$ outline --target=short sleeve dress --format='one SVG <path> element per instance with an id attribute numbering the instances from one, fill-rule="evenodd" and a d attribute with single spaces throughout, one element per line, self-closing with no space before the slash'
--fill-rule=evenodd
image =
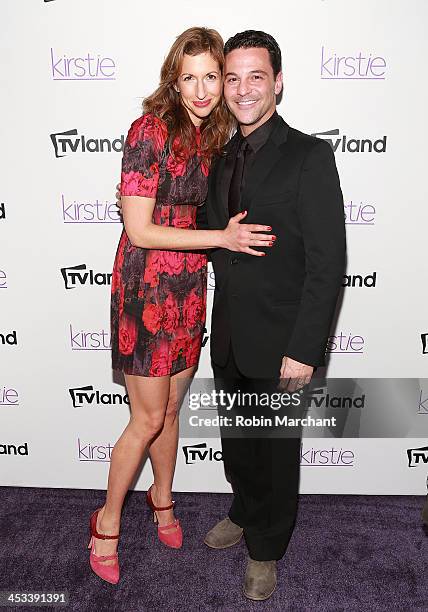
<path id="1" fill-rule="evenodd" d="M 111 299 L 111 326 L 112 368 L 128 374 L 155 377 L 174 374 L 198 363 L 204 330 L 206 309 L 207 255 L 203 252 L 149 249 L 132 246 L 124 229 L 116 253 L 112 276 Z M 152 217 L 155 224 L 196 230 L 196 211 L 206 198 L 208 170 L 197 150 L 184 161 L 177 160 L 167 149 L 168 132 L 165 122 L 151 114 L 146 114 L 132 123 L 125 142 L 122 164 L 121 194 L 125 196 L 139 196 L 156 199 Z M 196 143 L 200 140 L 199 128 L 195 128 Z"/>

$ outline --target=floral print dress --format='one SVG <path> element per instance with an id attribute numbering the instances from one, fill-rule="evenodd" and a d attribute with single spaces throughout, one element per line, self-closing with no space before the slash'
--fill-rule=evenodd
<path id="1" fill-rule="evenodd" d="M 131 243 L 124 229 L 118 246 L 112 274 L 111 303 L 112 368 L 129 374 L 153 377 L 171 375 L 196 364 L 199 359 L 204 328 L 206 308 L 207 257 L 204 252 L 150 249 L 135 247 Z M 162 120 L 151 114 L 146 114 L 132 123 L 125 142 L 122 164 L 121 196 L 139 196 L 156 199 L 152 223 L 180 228 L 196 229 L 196 209 L 206 199 L 208 170 L 198 152 L 187 157 L 186 161 L 180 161 L 167 151 L 168 134 L 166 125 Z M 195 128 L 197 143 L 200 137 L 199 128 Z"/>

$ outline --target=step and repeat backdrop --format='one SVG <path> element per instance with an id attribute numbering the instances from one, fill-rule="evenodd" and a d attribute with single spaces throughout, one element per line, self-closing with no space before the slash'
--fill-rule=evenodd
<path id="1" fill-rule="evenodd" d="M 418 393 L 403 401 L 421 424 L 413 438 L 383 438 L 303 439 L 301 487 L 302 493 L 424 494 L 428 463 L 428 318 L 427 230 L 428 216 L 426 152 L 428 88 L 424 77 L 428 43 L 424 31 L 428 10 L 424 0 L 363 0 L 357 4 L 344 0 L 271 1 L 262 11 L 257 0 L 195 3 L 188 0 L 150 4 L 136 0 L 3 0 L 0 7 L 2 68 L 2 132 L 0 198 L 0 485 L 105 489 L 111 450 L 129 419 L 129 409 L 125 386 L 112 375 L 110 364 L 109 302 L 112 264 L 122 226 L 114 201 L 124 139 L 131 122 L 141 114 L 142 99 L 156 88 L 161 64 L 176 35 L 193 24 L 217 28 L 224 38 L 248 28 L 264 30 L 274 35 L 283 50 L 285 91 L 278 110 L 290 125 L 327 140 L 335 151 L 343 191 L 348 245 L 348 262 L 337 319 L 328 345 L 330 377 L 419 379 Z M 175 489 L 186 491 L 231 491 L 224 477 L 219 438 L 182 438 L 179 445 Z M 206 332 L 197 377 L 209 378 L 210 311 L 215 280 L 210 270 Z M 146 463 L 134 487 L 143 490 L 151 483 L 151 467 Z"/>

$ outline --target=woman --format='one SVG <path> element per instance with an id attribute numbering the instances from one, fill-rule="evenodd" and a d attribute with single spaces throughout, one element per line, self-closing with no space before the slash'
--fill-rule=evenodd
<path id="1" fill-rule="evenodd" d="M 216 31 L 203 28 L 190 28 L 176 39 L 162 67 L 160 87 L 144 101 L 144 114 L 131 125 L 124 148 L 121 182 L 122 208 L 125 228 L 120 239 L 113 270 L 111 311 L 113 368 L 124 372 L 131 410 L 130 421 L 112 451 L 107 493 L 105 505 L 91 515 L 90 563 L 93 571 L 106 581 L 116 584 L 119 579 L 117 544 L 123 500 L 145 453 L 148 448 L 154 474 L 154 482 L 147 493 L 147 501 L 154 513 L 159 539 L 170 547 L 179 548 L 183 542 L 180 521 L 174 518 L 171 490 L 178 443 L 178 426 L 177 411 L 184 390 L 178 391 L 177 379 L 191 378 L 198 364 L 205 319 L 207 260 L 203 252 L 189 252 L 219 247 L 260 256 L 265 254 L 250 247 L 269 245 L 272 236 L 253 232 L 267 231 L 267 226 L 238 224 L 245 215 L 241 213 L 232 218 L 225 230 L 195 230 L 197 207 L 203 203 L 207 190 L 207 176 L 213 157 L 220 154 L 232 131 L 233 123 L 222 97 L 223 41 Z"/>

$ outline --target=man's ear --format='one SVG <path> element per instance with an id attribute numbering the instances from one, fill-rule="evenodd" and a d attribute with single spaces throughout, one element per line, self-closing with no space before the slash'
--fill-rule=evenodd
<path id="1" fill-rule="evenodd" d="M 275 80 L 275 85 L 274 90 L 276 95 L 278 95 L 281 93 L 283 86 L 283 75 L 282 71 L 280 71 L 277 76 Z"/>

